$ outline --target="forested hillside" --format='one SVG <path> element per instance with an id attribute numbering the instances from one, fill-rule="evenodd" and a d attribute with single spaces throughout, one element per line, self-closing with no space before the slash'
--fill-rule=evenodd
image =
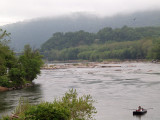
<path id="1" fill-rule="evenodd" d="M 107 27 L 100 30 L 96 33 L 91 33 L 83 31 L 73 32 L 68 32 L 64 33 L 58 32 L 54 34 L 53 35 L 50 39 L 43 44 L 41 48 L 41 51 L 44 55 L 46 59 L 51 60 L 77 60 L 79 59 L 95 61 L 99 60 L 110 59 L 160 59 L 160 27 L 142 27 L 134 28 L 125 26 L 121 28 L 116 28 L 114 29 Z"/>
<path id="2" fill-rule="evenodd" d="M 10 46 L 15 49 L 14 50 L 18 51 L 22 50 L 24 45 L 29 43 L 32 47 L 36 48 L 40 47 L 42 43 L 43 43 L 53 34 L 57 32 L 73 32 L 77 31 L 82 30 L 89 32 L 93 32 L 93 33 L 97 32 L 104 27 L 119 28 L 125 25 L 132 27 L 156 26 L 160 26 L 160 10 L 155 10 L 157 11 L 149 11 L 133 13 L 131 14 L 117 15 L 109 17 L 100 17 L 96 15 L 93 15 L 85 13 L 77 13 L 69 15 L 58 17 L 43 18 L 27 21 L 2 26 L 2 28 L 7 30 L 8 32 L 12 33 L 10 36 L 12 40 Z"/>

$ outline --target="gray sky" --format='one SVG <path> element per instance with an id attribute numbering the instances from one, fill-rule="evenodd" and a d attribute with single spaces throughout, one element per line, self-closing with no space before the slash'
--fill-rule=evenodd
<path id="1" fill-rule="evenodd" d="M 110 16 L 121 13 L 130 13 L 138 11 L 150 10 L 155 9 L 160 9 L 160 0 L 0 0 L 0 25 L 2 25 L 19 21 L 36 18 L 39 17 L 48 17 L 73 13 L 78 12 L 87 12 L 92 14 L 96 14 L 100 16 Z"/>

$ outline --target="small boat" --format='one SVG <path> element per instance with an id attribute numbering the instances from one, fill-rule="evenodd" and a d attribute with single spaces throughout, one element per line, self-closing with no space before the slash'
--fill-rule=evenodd
<path id="1" fill-rule="evenodd" d="M 147 110 L 145 109 L 144 109 L 140 110 L 141 111 L 137 110 L 133 111 L 133 115 L 143 115 L 147 113 Z"/>

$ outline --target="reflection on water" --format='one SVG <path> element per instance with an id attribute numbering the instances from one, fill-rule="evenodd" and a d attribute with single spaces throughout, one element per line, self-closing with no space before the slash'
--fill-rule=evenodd
<path id="1" fill-rule="evenodd" d="M 141 120 L 141 118 L 145 115 L 135 115 L 133 116 L 137 118 L 137 120 Z"/>
<path id="2" fill-rule="evenodd" d="M 142 114 L 144 115 L 133 115 L 136 119 L 137 120 L 143 120 L 143 119 L 146 114 Z"/>
<path id="3" fill-rule="evenodd" d="M 91 94 L 97 102 L 95 105 L 99 114 L 95 115 L 97 120 L 118 120 L 135 120 L 160 120 L 159 112 L 160 110 L 160 93 L 159 95 L 160 87 L 160 64 L 142 63 L 123 63 L 121 64 L 117 64 L 118 68 L 114 67 L 107 68 L 73 68 L 67 69 L 47 70 L 43 70 L 41 75 L 34 82 L 36 86 L 20 90 L 12 91 L 0 93 L 0 115 L 2 115 L 5 111 L 9 111 L 13 109 L 17 104 L 17 100 L 21 97 L 25 97 L 29 99 L 33 104 L 42 100 L 49 101 L 53 101 L 54 98 L 61 97 L 68 89 L 72 88 L 76 88 L 80 95 L 85 94 Z M 138 107 L 140 105 L 145 108 L 155 108 L 147 111 L 149 112 L 146 115 L 137 117 L 133 116 L 132 110 L 128 110 L 123 108 L 133 109 Z"/>
<path id="4" fill-rule="evenodd" d="M 6 114 L 9 113 L 14 110 L 16 105 L 17 105 L 20 98 L 22 97 L 29 100 L 29 102 L 34 103 L 35 103 L 39 102 L 42 97 L 41 88 L 40 90 L 40 85 L 34 85 L 36 86 L 26 88 L 21 90 L 17 90 L 11 91 L 1 92 L 0 95 L 0 118 L 2 114 Z"/>

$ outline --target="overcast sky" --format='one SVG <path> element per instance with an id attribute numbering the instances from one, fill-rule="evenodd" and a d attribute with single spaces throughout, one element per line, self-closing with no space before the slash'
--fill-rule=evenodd
<path id="1" fill-rule="evenodd" d="M 151 10 L 156 9 L 160 9 L 160 0 L 0 0 L 0 25 L 2 25 L 19 21 L 36 18 L 39 17 L 48 17 L 73 13 L 78 12 L 86 12 L 99 15 L 100 16 L 110 16 L 121 13 L 129 13 L 138 11 Z"/>

